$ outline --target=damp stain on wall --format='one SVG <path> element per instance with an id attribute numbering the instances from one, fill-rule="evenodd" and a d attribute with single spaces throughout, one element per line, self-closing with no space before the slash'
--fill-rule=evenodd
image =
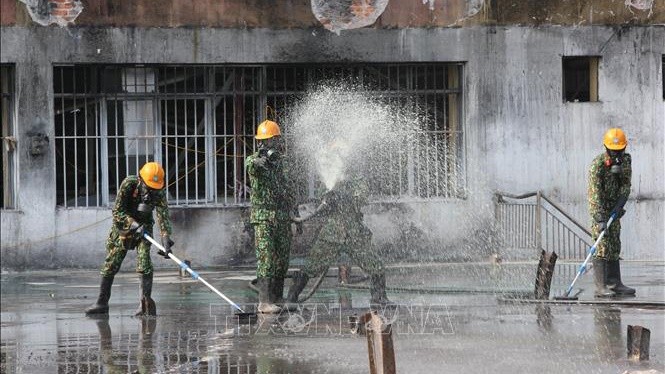
<path id="1" fill-rule="evenodd" d="M 82 2 L 77 0 L 18 0 L 25 5 L 29 15 L 34 22 L 45 27 L 51 24 L 56 24 L 62 27 L 65 27 L 73 23 L 83 10 Z"/>

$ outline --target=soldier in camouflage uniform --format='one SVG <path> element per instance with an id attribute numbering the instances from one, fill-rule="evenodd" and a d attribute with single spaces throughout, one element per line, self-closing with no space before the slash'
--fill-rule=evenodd
<path id="1" fill-rule="evenodd" d="M 324 196 L 322 204 L 317 209 L 317 214 L 325 215 L 327 219 L 320 231 L 316 240 L 308 255 L 307 262 L 302 271 L 295 274 L 293 284 L 289 290 L 288 297 L 289 302 L 297 302 L 299 295 L 305 287 L 309 279 L 324 272 L 344 254 L 370 276 L 370 284 L 371 304 L 378 304 L 385 305 L 391 303 L 386 297 L 384 267 L 383 262 L 372 246 L 372 233 L 363 222 L 363 214 L 361 210 L 368 202 L 368 186 L 362 179 L 355 177 L 348 177 L 341 180 Z"/>
<path id="2" fill-rule="evenodd" d="M 250 181 L 251 193 L 251 209 L 250 222 L 254 226 L 255 238 L 255 249 L 257 261 L 257 276 L 256 285 L 259 291 L 259 313 L 277 313 L 281 310 L 277 304 L 283 302 L 283 293 L 284 279 L 288 270 L 291 240 L 291 222 L 289 214 L 295 205 L 292 188 L 286 174 L 284 159 L 280 151 L 280 138 L 281 134 L 278 124 L 272 121 L 264 121 L 257 128 L 258 151 L 248 157 L 245 162 Z"/>
<path id="3" fill-rule="evenodd" d="M 101 270 L 102 277 L 99 296 L 96 304 L 86 310 L 86 314 L 103 314 L 108 313 L 108 303 L 115 274 L 118 272 L 128 250 L 137 249 L 137 263 L 136 272 L 141 274 L 140 285 L 140 303 L 136 315 L 156 315 L 156 308 L 151 296 L 153 276 L 153 268 L 150 256 L 150 243 L 143 236 L 143 232 L 151 236 L 154 223 L 152 212 L 155 208 L 162 239 L 162 244 L 168 252 L 158 252 L 167 259 L 174 241 L 170 239 L 172 230 L 164 187 L 164 171 L 159 164 L 150 161 L 142 167 L 138 176 L 129 176 L 124 179 L 119 188 L 114 207 L 112 211 L 113 221 L 106 245 L 106 258 Z"/>
<path id="4" fill-rule="evenodd" d="M 605 133 L 604 142 L 606 151 L 595 157 L 590 166 L 588 190 L 589 210 L 592 220 L 592 239 L 595 241 L 603 230 L 607 231 L 598 245 L 593 260 L 595 290 L 596 297 L 611 297 L 617 295 L 634 295 L 636 290 L 622 284 L 619 265 L 621 247 L 620 236 L 621 225 L 619 220 L 625 212 L 623 206 L 629 195 L 631 187 L 631 157 L 625 150 L 627 143 L 625 134 L 621 129 L 613 128 Z M 605 226 L 613 211 L 617 211 L 617 216 L 609 228 Z"/>

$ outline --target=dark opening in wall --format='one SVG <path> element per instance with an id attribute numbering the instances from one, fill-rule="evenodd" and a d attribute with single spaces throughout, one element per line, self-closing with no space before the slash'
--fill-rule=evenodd
<path id="1" fill-rule="evenodd" d="M 599 57 L 593 56 L 578 56 L 572 57 L 568 56 L 564 56 L 562 61 L 563 69 L 563 96 L 564 102 L 598 102 L 598 77 Z"/>
<path id="2" fill-rule="evenodd" d="M 15 113 L 14 100 L 14 74 L 13 65 L 3 64 L 0 67 L 0 155 L 0 209 L 16 209 L 16 166 L 15 153 L 17 141 L 15 137 L 14 118 Z"/>

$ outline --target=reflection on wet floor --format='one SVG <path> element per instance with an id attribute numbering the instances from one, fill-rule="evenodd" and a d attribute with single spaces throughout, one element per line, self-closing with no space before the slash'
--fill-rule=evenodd
<path id="1" fill-rule="evenodd" d="M 622 337 L 621 309 L 610 307 L 593 307 L 594 321 L 594 329 L 597 345 L 599 355 L 606 358 L 609 361 L 619 360 L 626 355 L 625 342 Z"/>
<path id="2" fill-rule="evenodd" d="M 158 318 L 147 317 L 131 318 L 112 320 L 108 318 L 97 318 L 93 320 L 98 333 L 84 333 L 64 335 L 58 338 L 57 352 L 51 352 L 49 347 L 43 347 L 48 352 L 39 352 L 34 348 L 35 356 L 53 356 L 51 360 L 33 359 L 33 354 L 26 358 L 15 357 L 16 360 L 7 360 L 19 347 L 14 344 L 2 344 L 2 373 L 25 372 L 92 373 L 143 373 L 166 372 L 245 373 L 288 373 L 302 370 L 307 371 L 308 364 L 299 362 L 288 362 L 284 359 L 254 355 L 249 348 L 240 349 L 246 342 L 237 342 L 213 331 L 177 331 L 161 333 L 157 332 Z M 121 323 L 120 331 L 126 331 L 129 324 L 136 324 L 136 333 L 114 333 L 110 322 Z"/>
<path id="3" fill-rule="evenodd" d="M 110 303 L 111 311 L 107 318 L 87 318 L 81 312 L 96 296 L 97 273 L 80 272 L 44 272 L 2 274 L 2 331 L 0 373 L 303 373 L 366 373 L 368 369 L 366 340 L 351 333 L 349 317 L 367 312 L 368 290 L 338 288 L 334 277 L 327 279 L 318 293 L 305 304 L 277 316 L 259 316 L 248 324 L 238 324 L 230 307 L 195 281 L 164 272 L 155 277 L 154 295 L 158 308 L 158 317 L 133 318 L 137 291 L 136 277 L 131 273 L 119 274 Z M 402 291 L 388 294 L 398 306 L 379 311 L 383 318 L 393 326 L 398 371 L 405 373 L 462 372 L 521 373 L 619 373 L 643 370 L 665 371 L 665 314 L 662 309 L 585 305 L 573 306 L 499 303 L 496 296 L 529 288 L 535 276 L 535 264 L 491 266 L 466 264 L 393 268 L 389 274 L 389 287 L 443 289 L 443 293 Z M 638 289 L 638 300 L 664 300 L 663 264 L 628 264 L 625 271 L 625 279 Z M 206 278 L 243 306 L 250 306 L 257 300 L 245 282 L 251 271 L 225 271 L 205 273 Z M 651 328 L 651 360 L 635 365 L 626 359 L 626 329 L 628 324 Z M 580 282 L 584 298 L 593 298 L 591 281 L 588 276 Z M 475 293 L 449 292 L 453 288 L 481 291 Z M 554 280 L 563 287 L 568 280 Z"/>

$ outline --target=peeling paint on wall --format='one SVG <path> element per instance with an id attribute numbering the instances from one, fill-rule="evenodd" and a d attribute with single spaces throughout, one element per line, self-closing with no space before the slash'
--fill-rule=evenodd
<path id="1" fill-rule="evenodd" d="M 47 26 L 54 23 L 62 27 L 64 27 L 73 22 L 83 10 L 82 2 L 77 0 L 18 0 L 23 3 L 24 3 L 32 20 L 37 23 L 43 26 Z"/>
<path id="2" fill-rule="evenodd" d="M 457 25 L 463 24 L 467 20 L 473 17 L 486 7 L 490 5 L 485 3 L 485 0 L 466 0 L 465 3 L 464 13 L 452 24 Z M 445 1 L 451 1 L 447 0 Z"/>
<path id="3" fill-rule="evenodd" d="M 475 15 L 483 8 L 485 1 L 483 0 L 468 0 L 466 6 L 466 17 L 471 17 Z"/>
<path id="4" fill-rule="evenodd" d="M 29 26 L 37 22 L 42 24 L 59 23 L 57 18 L 51 19 L 49 7 L 68 2 L 76 5 L 75 12 L 80 11 L 80 3 L 85 9 L 76 18 L 76 13 L 66 15 L 75 18 L 76 26 L 107 27 L 145 27 L 178 28 L 183 27 L 237 29 L 263 28 L 280 30 L 307 29 L 332 22 L 327 28 L 338 31 L 363 25 L 348 24 L 355 15 L 349 8 L 353 6 L 355 11 L 374 8 L 374 17 L 364 20 L 364 24 L 383 29 L 457 27 L 486 26 L 490 24 L 497 26 L 521 25 L 525 26 L 630 25 L 665 25 L 665 0 L 614 0 L 610 1 L 548 0 L 385 0 L 381 3 L 377 0 L 303 0 L 255 1 L 253 6 L 247 6 L 247 0 L 221 0 L 213 2 L 185 0 L 79 0 L 0 0 L 0 26 Z M 33 20 L 25 7 L 26 3 L 30 8 Z M 72 21 L 65 18 L 60 20 L 60 24 Z M 336 7 L 340 11 L 325 13 Z M 41 5 L 43 16 L 38 16 Z"/>
<path id="5" fill-rule="evenodd" d="M 432 12 L 434 10 L 435 0 L 422 0 L 423 4 L 429 4 L 429 8 Z"/>
<path id="6" fill-rule="evenodd" d="M 342 30 L 356 29 L 374 24 L 380 15 L 384 12 L 389 0 L 312 0 L 311 4 L 313 13 L 319 22 L 327 29 L 339 35 Z"/>
<path id="7" fill-rule="evenodd" d="M 484 0 L 466 0 L 466 7 L 465 12 L 464 19 L 471 17 L 478 13 L 482 8 L 484 4 Z M 423 5 L 428 4 L 430 12 L 435 10 L 435 0 L 422 0 Z M 446 1 L 451 1 L 449 0 L 443 0 Z M 631 1 L 627 0 L 625 1 Z M 635 1 L 641 1 L 637 0 Z"/>
<path id="8" fill-rule="evenodd" d="M 630 7 L 643 11 L 649 11 L 649 14 L 651 14 L 653 6 L 653 0 L 625 0 L 625 5 L 630 8 Z"/>

